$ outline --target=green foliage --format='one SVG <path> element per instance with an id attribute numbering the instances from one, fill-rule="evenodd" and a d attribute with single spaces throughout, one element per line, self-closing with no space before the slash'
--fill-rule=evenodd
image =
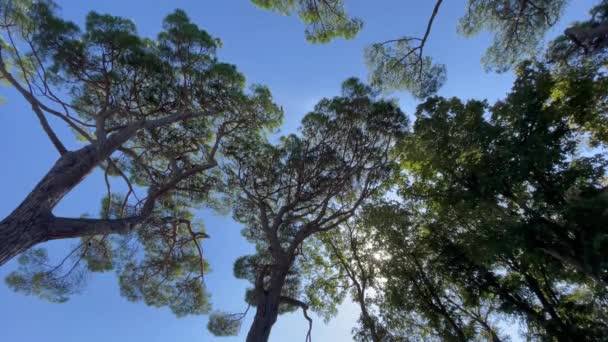
<path id="1" fill-rule="evenodd" d="M 17 260 L 19 265 L 18 269 L 10 273 L 5 279 L 6 284 L 13 290 L 28 295 L 34 295 L 50 302 L 61 303 L 68 301 L 70 295 L 81 290 L 85 276 L 81 270 L 64 270 L 62 262 L 57 269 L 49 270 L 47 267 L 49 260 L 46 250 L 41 248 L 35 249 L 31 249 L 19 256 Z"/>
<path id="2" fill-rule="evenodd" d="M 578 154 L 582 134 L 587 134 L 585 125 L 571 125 L 575 113 L 589 113 L 583 103 L 592 107 L 597 95 L 583 87 L 569 89 L 568 100 L 556 98 L 555 93 L 561 87 L 554 76 L 539 64 L 525 63 L 517 68 L 517 78 L 512 90 L 505 99 L 492 106 L 480 101 L 463 102 L 458 99 L 431 98 L 418 107 L 413 134 L 405 139 L 402 148 L 403 167 L 407 172 L 400 189 L 407 212 L 395 215 L 412 218 L 411 228 L 401 228 L 393 232 L 380 229 L 381 234 L 393 234 L 382 240 L 382 245 L 398 244 L 388 252 L 386 301 L 398 311 L 395 319 L 387 309 L 387 323 L 394 319 L 403 321 L 402 312 L 423 313 L 435 333 L 445 338 L 460 326 L 461 333 L 468 334 L 465 318 L 475 318 L 458 307 L 473 313 L 480 308 L 526 321 L 528 338 L 543 340 L 544 335 L 560 340 L 578 339 L 599 341 L 606 332 L 606 326 L 600 323 L 605 315 L 606 254 L 595 249 L 592 241 L 603 241 L 606 231 L 605 201 L 604 175 L 607 164 L 604 155 L 582 156 Z M 425 301 L 422 293 L 401 301 L 422 286 L 434 288 L 430 293 L 448 293 L 453 296 Z M 413 263 L 411 274 L 406 260 L 419 261 Z M 423 284 L 410 289 L 422 279 L 429 279 Z M 416 241 L 413 245 L 403 245 L 400 241 Z M 584 293 L 588 296 L 572 297 L 572 293 Z M 457 324 L 446 323 L 450 316 Z M 574 100 L 580 105 L 571 106 Z"/>
<path id="3" fill-rule="evenodd" d="M 125 241 L 115 244 L 120 253 L 119 264 L 117 268 L 121 290 L 121 294 L 131 301 L 137 301 L 142 300 L 148 305 L 159 307 L 168 306 L 177 316 L 207 314 L 210 309 L 209 295 L 204 284 L 204 274 L 208 272 L 209 267 L 203 255 L 200 239 L 207 237 L 202 226 L 179 223 L 191 220 L 193 213 L 173 211 L 184 206 L 179 203 L 166 202 L 167 209 L 162 216 L 174 218 L 170 220 L 149 221 L 147 225 L 137 230 L 134 235 L 124 237 Z M 136 243 L 142 250 L 134 251 L 130 245 Z"/>
<path id="4" fill-rule="evenodd" d="M 104 272 L 113 270 L 114 266 L 114 257 L 112 249 L 111 242 L 107 237 L 94 236 L 90 238 L 82 238 L 81 240 L 83 247 L 82 255 L 86 263 L 89 270 L 93 272 Z"/>
<path id="5" fill-rule="evenodd" d="M 608 143 L 608 138 L 606 108 L 606 97 L 608 86 L 608 78 L 602 66 L 588 66 L 577 68 L 567 69 L 555 68 L 558 70 L 551 72 L 554 83 L 552 93 L 551 100 L 561 105 L 564 111 L 571 113 L 572 117 L 572 122 L 582 131 L 589 133 L 592 146 L 596 147 Z"/>
<path id="6" fill-rule="evenodd" d="M 341 276 L 325 256 L 323 242 L 315 237 L 321 233 L 330 231 L 355 214 L 364 203 L 376 196 L 380 196 L 384 181 L 390 177 L 395 165 L 391 150 L 406 131 L 408 121 L 394 101 L 377 98 L 378 91 L 354 78 L 343 83 L 341 96 L 322 100 L 302 120 L 299 134 L 282 137 L 276 145 L 267 144 L 247 150 L 234 150 L 231 155 L 235 160 L 231 169 L 233 181 L 242 189 L 235 200 L 234 218 L 245 225 L 243 235 L 256 245 L 256 254 L 238 258 L 234 268 L 235 276 L 252 282 L 253 287 L 246 293 L 246 301 L 251 305 L 265 308 L 274 305 L 268 298 L 279 298 L 274 314 L 289 312 L 300 308 L 313 310 L 326 320 L 333 316 L 347 293 L 331 280 Z"/>
<path id="7" fill-rule="evenodd" d="M 458 31 L 465 36 L 472 36 L 486 30 L 494 33 L 494 39 L 483 58 L 482 63 L 486 69 L 501 72 L 508 70 L 515 64 L 523 59 L 535 57 L 541 45 L 545 34 L 560 18 L 568 1 L 562 0 L 521 1 L 517 0 L 468 0 L 467 11 L 464 17 L 460 19 Z"/>
<path id="8" fill-rule="evenodd" d="M 43 115 L 60 116 L 89 148 L 99 149 L 120 134 L 129 134 L 129 139 L 112 148 L 111 158 L 100 162 L 106 181 L 107 193 L 102 200 L 99 219 L 83 218 L 83 231 L 95 224 L 98 230 L 111 225 L 120 227 L 119 234 L 85 236 L 58 268 L 48 264 L 44 253 L 33 257 L 31 253 L 21 258 L 20 268 L 6 280 L 14 290 L 53 301 L 64 301 L 82 288 L 87 272 L 117 271 L 122 294 L 128 299 L 159 307 L 168 306 L 177 316 L 208 313 L 210 309 L 209 297 L 202 280 L 209 267 L 203 256 L 202 239 L 207 238 L 204 228 L 194 220 L 194 210 L 203 206 L 225 210 L 233 188 L 220 168 L 227 163 L 226 156 L 231 150 L 248 149 L 265 141 L 266 135 L 281 124 L 283 112 L 273 101 L 269 89 L 258 84 L 246 89 L 246 77 L 233 65 L 219 61 L 216 54 L 222 42 L 191 21 L 183 10 L 176 10 L 165 17 L 162 31 L 153 39 L 139 36 L 134 22 L 125 18 L 92 12 L 87 15 L 82 28 L 57 16 L 56 7 L 51 1 L 0 1 L 1 46 L 2 68 L 20 75 L 19 84 L 25 89 L 46 89 L 42 94 L 32 94 L 33 107 L 40 107 Z M 127 193 L 118 193 L 112 188 L 116 182 L 124 182 Z"/>
<path id="9" fill-rule="evenodd" d="M 301 20 L 307 25 L 306 30 L 306 39 L 311 42 L 316 43 L 326 43 L 337 37 L 348 39 L 354 38 L 363 25 L 360 19 L 354 18 L 350 18 L 345 11 L 343 1 L 341 0 L 250 0 L 256 5 L 262 8 L 276 11 L 282 14 L 289 15 L 296 12 Z"/>
<path id="10" fill-rule="evenodd" d="M 407 90 L 413 94 L 416 98 L 424 98 L 437 92 L 446 81 L 447 75 L 445 66 L 441 64 L 434 64 L 430 56 L 423 57 L 421 53 L 416 52 L 417 47 L 412 46 L 410 39 L 404 38 L 390 44 L 374 44 L 368 47 L 365 52 L 365 57 L 370 73 L 369 77 L 371 83 L 386 90 L 403 89 Z"/>
<path id="11" fill-rule="evenodd" d="M 482 61 L 484 68 L 489 71 L 505 72 L 522 60 L 535 57 L 542 47 L 545 34 L 558 22 L 569 0 L 543 0 L 539 1 L 525 0 L 469 0 L 465 7 L 466 13 L 459 21 L 458 30 L 463 36 L 470 37 L 487 30 L 495 36 Z M 417 37 L 409 35 L 404 37 L 370 45 L 365 51 L 365 59 L 370 71 L 369 79 L 375 85 L 388 90 L 406 90 L 412 93 L 415 97 L 422 98 L 435 94 L 446 81 L 446 69 L 444 65 L 433 62 L 433 58 L 424 54 L 423 52 L 437 14 L 441 10 L 442 0 L 434 1 L 435 7 L 427 25 L 425 36 Z M 303 22 L 309 25 L 306 32 L 308 41 L 325 43 L 338 36 L 349 38 L 355 36 L 362 27 L 362 22 L 358 19 L 350 19 L 344 11 L 343 0 L 251 0 L 258 6 L 285 14 L 289 14 L 296 11 Z M 592 10 L 593 24 L 585 23 L 586 27 L 603 21 L 604 2 Z M 563 41 L 569 40 L 563 37 L 553 50 L 557 54 L 569 53 L 573 49 L 564 47 Z M 595 38 L 601 37 L 601 42 L 593 49 L 598 50 L 604 47 L 605 34 L 602 26 L 601 34 L 596 34 Z"/>
<path id="12" fill-rule="evenodd" d="M 333 317 L 338 313 L 337 307 L 342 303 L 348 294 L 347 285 L 343 282 L 344 276 L 335 266 L 332 260 L 326 257 L 326 253 L 322 241 L 315 239 L 311 239 L 304 245 L 303 255 L 307 256 L 300 261 L 301 273 L 306 274 L 306 280 L 304 288 L 304 294 L 308 301 L 311 309 L 327 323 Z"/>
<path id="13" fill-rule="evenodd" d="M 266 134 L 280 125 L 283 112 L 273 101 L 269 89 L 256 84 L 246 91 L 246 78 L 232 65 L 220 62 L 216 54 L 222 43 L 190 21 L 185 11 L 177 10 L 165 18 L 162 31 L 154 40 L 140 37 L 132 20 L 90 12 L 83 28 L 55 16 L 53 2 L 0 1 L 0 24 L 4 36 L 15 33 L 21 44 L 0 40 L 4 69 L 15 73 L 24 84 L 49 91 L 41 96 L 45 101 L 73 111 L 66 120 L 89 147 L 110 139 L 137 122 L 144 126 L 101 163 L 107 187 L 97 223 L 119 224 L 121 235 L 86 235 L 58 266 L 51 266 L 45 249 L 33 249 L 18 257 L 19 268 L 5 279 L 10 289 L 54 302 L 64 302 L 82 289 L 88 272 L 117 271 L 122 296 L 130 300 L 170 309 L 178 316 L 210 313 L 211 305 L 203 280 L 210 268 L 203 256 L 204 226 L 194 220 L 194 210 L 203 205 L 225 211 L 228 203 L 234 204 L 234 219 L 244 224 L 243 235 L 256 246 L 255 253 L 236 259 L 234 275 L 251 283 L 244 301 L 262 311 L 274 297 L 277 314 L 311 309 L 327 321 L 337 312 L 337 307 L 349 294 L 362 310 L 355 338 L 360 341 L 439 340 L 499 340 L 503 336 L 496 323 L 504 319 L 523 322 L 527 339 L 543 341 L 601 340 L 607 335 L 608 231 L 605 146 L 608 141 L 606 118 L 607 89 L 603 35 L 582 42 L 579 38 L 605 27 L 605 2 L 593 9 L 590 21 L 576 24 L 553 44 L 551 66 L 527 60 L 516 67 L 516 81 L 507 97 L 497 102 L 431 97 L 418 106 L 413 131 L 395 101 L 378 98 L 380 90 L 400 88 L 426 99 L 445 83 L 446 69 L 423 54 L 424 42 L 416 47 L 410 37 L 372 46 L 365 52 L 375 89 L 353 78 L 344 81 L 341 96 L 323 99 L 303 118 L 299 133 L 284 136 L 274 145 L 266 141 Z M 567 1 L 471 1 L 458 29 L 467 37 L 488 29 L 496 36 L 483 61 L 488 69 L 504 71 L 523 57 L 536 53 L 545 33 L 559 17 Z M 343 1 L 287 0 L 253 0 L 254 4 L 286 14 L 296 12 L 307 25 L 307 40 L 324 43 L 335 37 L 353 38 L 362 23 L 345 15 Z M 211 313 L 207 328 L 216 336 L 236 335 L 246 314 Z M 187 118 L 164 126 L 145 125 L 185 113 Z M 129 192 L 121 195 L 111 189 L 114 179 L 125 180 Z M 597 150 L 582 153 L 587 138 Z M 386 202 L 388 192 L 399 201 Z M 53 93 L 67 94 L 66 100 Z"/>
<path id="14" fill-rule="evenodd" d="M 219 312 L 212 312 L 209 316 L 209 320 L 207 326 L 208 330 L 214 335 L 219 337 L 224 336 L 235 336 L 239 333 L 241 326 L 241 320 L 239 316 L 233 314 L 217 311 Z"/>
<path id="15" fill-rule="evenodd" d="M 182 272 L 188 272 L 198 260 L 190 260 L 182 258 L 175 258 L 170 265 L 163 267 L 161 275 L 150 274 L 152 272 L 140 271 L 139 272 L 135 264 L 127 264 L 124 268 L 120 277 L 121 294 L 131 301 L 138 301 L 143 300 L 148 305 L 157 307 L 161 307 L 165 306 L 169 307 L 174 314 L 179 317 L 187 315 L 199 315 L 209 313 L 211 304 L 210 306 L 209 296 L 204 285 L 198 277 L 188 277 L 180 276 Z M 148 263 L 141 267 L 147 268 L 151 267 Z M 172 266 L 176 270 L 168 270 Z M 152 277 L 152 279 L 145 279 L 148 277 Z"/>
<path id="16" fill-rule="evenodd" d="M 499 327 L 501 322 L 520 322 L 525 339 L 536 341 L 602 341 L 606 333 L 608 268 L 606 251 L 607 229 L 605 176 L 607 164 L 602 133 L 607 126 L 603 117 L 603 71 L 599 68 L 560 69 L 534 62 L 524 62 L 516 68 L 517 79 L 507 97 L 491 105 L 486 101 L 431 97 L 418 106 L 413 131 L 405 135 L 397 149 L 401 172 L 394 178 L 396 190 L 394 201 L 376 200 L 338 228 L 322 235 L 313 249 L 306 249 L 305 273 L 322 275 L 318 287 L 330 294 L 337 289 L 349 289 L 351 297 L 361 308 L 359 324 L 353 332 L 357 341 L 398 341 L 403 340 L 460 341 L 464 340 L 497 341 L 507 338 Z M 590 135 L 599 148 L 589 152 L 584 145 Z"/>

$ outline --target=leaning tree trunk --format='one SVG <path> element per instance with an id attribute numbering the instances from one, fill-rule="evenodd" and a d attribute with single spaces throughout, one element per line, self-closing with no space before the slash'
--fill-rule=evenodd
<path id="1" fill-rule="evenodd" d="M 68 238 L 82 236 L 88 234 L 83 231 L 69 233 L 53 224 L 58 222 L 53 215 L 52 211 L 62 198 L 77 185 L 96 167 L 105 160 L 120 146 L 144 126 L 139 123 L 125 127 L 108 137 L 90 144 L 78 150 L 64 153 L 18 207 L 8 216 L 0 222 L 0 266 L 27 249 L 39 243 L 54 239 Z"/>
<path id="2" fill-rule="evenodd" d="M 89 145 L 82 149 L 64 154 L 60 158 L 17 208 L 0 222 L 0 266 L 19 254 L 37 244 L 59 237 L 53 235 L 52 225 L 53 219 L 52 210 L 64 196 L 78 184 L 105 158 L 105 154 L 99 153 L 95 146 Z"/>
<path id="3" fill-rule="evenodd" d="M 281 294 L 288 271 L 289 267 L 282 267 L 272 274 L 269 289 L 257 299 L 256 312 L 253 322 L 248 333 L 246 341 L 249 342 L 264 342 L 268 341 L 272 327 L 277 320 L 279 307 L 281 300 Z"/>

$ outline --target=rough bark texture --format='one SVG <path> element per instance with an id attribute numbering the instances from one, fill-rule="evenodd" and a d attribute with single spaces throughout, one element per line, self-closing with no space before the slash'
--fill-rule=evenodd
<path id="1" fill-rule="evenodd" d="M 16 209 L 0 222 L 0 266 L 17 255 L 25 251 L 36 244 L 60 237 L 54 236 L 53 232 L 54 218 L 51 211 L 65 195 L 84 179 L 105 156 L 96 149 L 94 145 L 88 145 L 82 149 L 64 154 L 60 158 Z"/>
<path id="2" fill-rule="evenodd" d="M 281 292 L 286 279 L 289 267 L 285 266 L 278 269 L 272 273 L 270 284 L 268 290 L 258 296 L 255 317 L 248 333 L 246 341 L 249 342 L 264 342 L 268 341 L 271 330 L 278 317 L 278 311 L 281 300 Z"/>
<path id="3" fill-rule="evenodd" d="M 45 241 L 46 229 L 49 220 L 34 207 L 27 205 L 17 209 L 6 218 L 0 222 L 0 266 L 15 256 L 25 251 L 34 245 L 41 242 Z"/>

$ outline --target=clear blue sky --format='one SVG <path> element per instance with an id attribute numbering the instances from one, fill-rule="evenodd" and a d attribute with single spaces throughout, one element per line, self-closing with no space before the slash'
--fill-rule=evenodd
<path id="1" fill-rule="evenodd" d="M 248 83 L 261 83 L 270 86 L 276 100 L 287 112 L 282 132 L 293 132 L 300 119 L 321 97 L 337 95 L 342 80 L 352 76 L 366 78 L 366 70 L 362 58 L 362 49 L 370 43 L 397 37 L 404 34 L 420 35 L 424 29 L 434 0 L 346 0 L 348 11 L 366 21 L 359 38 L 348 41 L 338 40 L 326 45 L 312 45 L 305 42 L 302 24 L 294 18 L 285 17 L 255 8 L 248 0 L 60 0 L 61 15 L 80 24 L 89 10 L 131 18 L 137 25 L 140 34 L 152 37 L 160 30 L 163 17 L 176 8 L 184 9 L 193 21 L 225 42 L 219 54 L 222 60 L 236 64 L 247 77 Z M 111 274 L 93 274 L 84 293 L 63 304 L 50 304 L 37 299 L 12 293 L 4 284 L 0 284 L 0 304 L 1 340 L 20 342 L 56 341 L 67 342 L 127 342 L 206 341 L 214 339 L 206 330 L 207 317 L 176 318 L 166 309 L 150 308 L 141 303 L 131 303 L 120 297 L 115 275 Z M 1 87 L 0 94 L 9 101 L 0 107 L 0 154 L 5 166 L 0 169 L 0 217 L 7 215 L 24 197 L 58 157 L 27 105 L 9 88 Z M 493 100 L 503 97 L 510 87 L 513 77 L 510 73 L 500 75 L 483 73 L 479 61 L 489 42 L 489 35 L 481 35 L 473 39 L 465 39 L 456 34 L 456 20 L 464 13 L 465 0 L 444 2 L 432 31 L 426 51 L 448 67 L 448 80 L 440 95 Z M 241 227 L 229 218 L 207 212 L 200 212 L 199 217 L 204 220 L 211 238 L 205 242 L 204 248 L 213 271 L 205 278 L 215 309 L 239 312 L 245 308 L 243 298 L 246 282 L 233 278 L 231 265 L 236 258 L 253 250 L 240 235 Z M 56 214 L 78 216 L 84 213 L 97 213 L 100 199 L 106 190 L 98 172 L 88 178 L 56 208 Z M 345 304 L 337 317 L 326 325 L 317 317 L 313 329 L 313 341 L 351 341 L 350 332 L 359 314 L 353 304 Z M 300 312 L 279 317 L 271 336 L 271 341 L 303 340 L 307 325 Z M 562 31 L 567 23 L 586 17 L 586 11 L 598 1 L 573 0 L 562 20 L 550 36 Z M 417 103 L 407 94 L 400 93 L 392 95 L 399 98 L 402 108 L 411 115 Z M 48 244 L 50 255 L 60 257 L 71 243 L 63 241 Z M 58 123 L 53 122 L 70 147 L 79 146 L 70 132 Z M 252 316 L 251 311 L 239 337 L 220 339 L 227 342 L 243 340 Z M 0 268 L 0 278 L 4 278 L 16 266 L 14 261 Z"/>

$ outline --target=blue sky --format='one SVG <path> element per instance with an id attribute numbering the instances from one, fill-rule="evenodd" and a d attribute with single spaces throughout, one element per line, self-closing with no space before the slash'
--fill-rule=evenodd
<path id="1" fill-rule="evenodd" d="M 152 37 L 161 29 L 162 18 L 176 8 L 184 9 L 193 21 L 224 42 L 224 48 L 219 51 L 220 59 L 236 64 L 247 77 L 248 82 L 269 85 L 277 102 L 284 107 L 286 114 L 282 132 L 289 133 L 296 129 L 300 119 L 321 97 L 337 95 L 342 81 L 350 76 L 367 77 L 362 57 L 363 48 L 372 42 L 385 40 L 405 34 L 421 35 L 435 1 L 373 0 L 346 0 L 348 11 L 366 22 L 358 38 L 348 41 L 338 40 L 326 45 L 311 45 L 304 40 L 304 28 L 298 20 L 258 9 L 247 0 L 127 0 L 58 0 L 62 16 L 81 24 L 87 12 L 92 10 L 130 18 L 135 22 L 141 35 Z M 0 284 L 0 318 L 3 340 L 23 342 L 54 341 L 126 342 L 205 341 L 214 339 L 206 330 L 206 317 L 175 318 L 167 309 L 150 308 L 141 303 L 131 303 L 120 297 L 115 275 L 110 274 L 93 274 L 84 293 L 63 304 L 52 304 L 11 292 L 4 284 Z M 0 136 L 1 156 L 7 166 L 0 169 L 0 183 L 4 192 L 0 197 L 0 218 L 9 214 L 58 157 L 27 105 L 9 88 L 2 86 L 0 95 L 9 101 L 0 107 Z M 446 96 L 495 100 L 504 96 L 513 81 L 512 74 L 484 74 L 479 61 L 491 38 L 486 33 L 469 40 L 458 36 L 455 29 L 457 20 L 464 12 L 465 0 L 444 2 L 431 33 L 426 51 L 448 67 L 448 81 L 439 94 Z M 243 297 L 246 283 L 232 276 L 232 263 L 239 256 L 251 252 L 252 248 L 240 235 L 241 226 L 227 217 L 201 210 L 198 217 L 203 219 L 212 238 L 205 241 L 204 248 L 213 271 L 205 278 L 215 309 L 238 312 L 245 308 Z M 100 173 L 93 173 L 55 209 L 55 214 L 79 216 L 84 213 L 97 213 L 99 202 L 105 191 Z M 337 317 L 326 325 L 319 318 L 315 319 L 312 338 L 316 341 L 351 341 L 350 331 L 359 315 L 355 305 L 345 303 Z M 271 341 L 299 340 L 304 338 L 307 325 L 300 312 L 280 317 L 272 332 Z M 572 2 L 564 16 L 550 36 L 562 31 L 566 24 L 586 17 L 586 12 L 596 1 L 578 0 Z M 398 98 L 403 109 L 411 115 L 417 102 L 404 92 L 390 95 Z M 50 254 L 59 258 L 72 243 L 63 241 L 47 244 Z M 58 122 L 52 122 L 69 146 L 75 148 L 78 144 L 69 131 Z M 239 337 L 220 339 L 227 342 L 243 340 L 252 316 L 251 311 Z M 15 266 L 14 260 L 0 268 L 0 278 L 4 278 Z"/>

